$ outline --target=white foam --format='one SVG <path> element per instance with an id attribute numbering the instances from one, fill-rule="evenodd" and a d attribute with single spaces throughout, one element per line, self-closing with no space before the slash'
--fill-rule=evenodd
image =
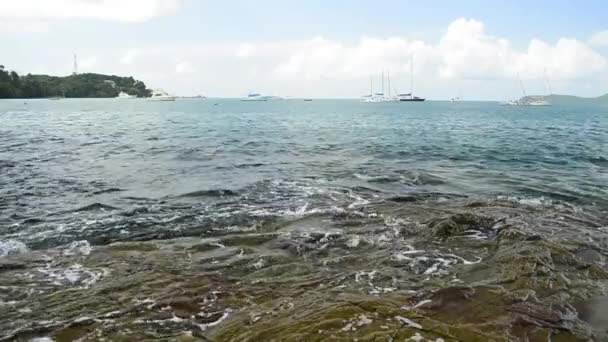
<path id="1" fill-rule="evenodd" d="M 418 303 L 411 308 L 418 308 L 424 305 L 428 304 L 432 302 L 432 300 L 426 299 L 428 300 L 423 300 Z"/>
<path id="2" fill-rule="evenodd" d="M 407 341 L 420 342 L 421 342 L 425 341 L 424 337 L 422 337 L 417 331 L 414 336 L 411 336 L 411 337 L 407 339 Z"/>
<path id="3" fill-rule="evenodd" d="M 33 338 L 29 341 L 32 342 L 54 342 L 55 340 L 49 337 L 36 337 L 38 338 Z"/>
<path id="4" fill-rule="evenodd" d="M 347 332 L 353 330 L 355 330 L 355 328 L 354 328 L 352 323 L 349 323 L 341 329 L 342 331 Z"/>
<path id="5" fill-rule="evenodd" d="M 542 196 L 538 197 L 527 197 L 503 196 L 498 196 L 497 199 L 501 200 L 505 200 L 518 203 L 523 205 L 534 206 L 540 206 L 549 205 L 553 203 L 551 201 L 546 199 Z"/>
<path id="6" fill-rule="evenodd" d="M 454 254 L 446 254 L 443 256 L 454 258 L 459 260 L 463 262 L 463 264 L 468 265 L 480 263 L 482 260 L 482 258 L 480 257 L 475 261 L 470 261 L 463 258 Z"/>
<path id="7" fill-rule="evenodd" d="M 371 202 L 367 200 L 360 196 L 350 194 L 352 195 L 348 196 L 354 199 L 354 201 L 349 206 L 348 204 L 348 209 L 352 209 L 358 207 L 366 205 L 370 203 Z"/>
<path id="8" fill-rule="evenodd" d="M 51 267 L 50 264 L 45 267 L 38 268 L 35 270 L 47 276 L 46 281 L 57 286 L 62 286 L 69 285 L 67 286 L 81 285 L 86 288 L 96 283 L 100 279 L 108 275 L 109 271 L 105 269 L 99 270 L 90 270 L 77 263 L 67 268 L 59 268 Z"/>
<path id="9" fill-rule="evenodd" d="M 395 316 L 395 319 L 403 324 L 408 325 L 406 326 L 411 327 L 417 329 L 422 329 L 422 326 L 419 324 L 407 318 L 400 316 Z"/>
<path id="10" fill-rule="evenodd" d="M 374 278 L 377 272 L 378 271 L 374 270 L 369 272 L 361 271 L 356 273 L 355 276 L 355 280 L 356 282 L 360 282 L 361 278 L 365 276 L 367 276 L 370 282 L 371 281 L 374 279 Z"/>
<path id="11" fill-rule="evenodd" d="M 217 320 L 216 321 L 204 324 L 195 324 L 202 330 L 200 331 L 204 331 L 208 329 L 209 328 L 211 328 L 220 324 L 229 317 L 231 310 L 232 309 L 226 309 L 221 317 Z"/>
<path id="12" fill-rule="evenodd" d="M 91 253 L 92 249 L 91 245 L 90 244 L 87 240 L 81 240 L 79 241 L 74 241 L 63 251 L 63 255 L 66 256 L 73 256 L 78 255 L 87 256 Z"/>
<path id="13" fill-rule="evenodd" d="M 265 265 L 265 263 L 263 259 L 259 259 L 257 262 L 252 265 L 254 268 L 259 269 L 263 268 Z"/>
<path id="14" fill-rule="evenodd" d="M 361 239 L 359 235 L 352 235 L 346 243 L 347 247 L 351 248 L 355 248 L 358 246 L 359 246 Z"/>
<path id="15" fill-rule="evenodd" d="M 0 257 L 25 253 L 27 253 L 29 250 L 26 245 L 22 242 L 17 240 L 10 239 L 5 241 L 0 241 Z"/>

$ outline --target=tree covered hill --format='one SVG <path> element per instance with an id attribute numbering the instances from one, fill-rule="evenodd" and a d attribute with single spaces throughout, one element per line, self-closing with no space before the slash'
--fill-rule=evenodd
<path id="1" fill-rule="evenodd" d="M 17 72 L 5 70 L 4 66 L 0 65 L 0 98 L 34 98 L 57 97 L 80 98 L 99 98 L 116 97 L 121 91 L 140 97 L 149 97 L 151 92 L 143 82 L 136 80 L 132 77 L 124 77 L 91 73 L 79 74 L 62 77 L 43 75 L 34 75 L 30 74 L 23 76 L 18 75 Z"/>

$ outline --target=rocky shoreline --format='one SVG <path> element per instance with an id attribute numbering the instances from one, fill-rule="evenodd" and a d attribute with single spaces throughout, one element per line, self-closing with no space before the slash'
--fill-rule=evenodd
<path id="1" fill-rule="evenodd" d="M 0 340 L 28 341 L 37 337 L 56 341 L 142 340 L 211 341 L 497 341 L 600 341 L 608 338 L 606 312 L 608 217 L 605 212 L 562 205 L 528 205 L 506 200 L 479 202 L 421 203 L 395 200 L 329 213 L 314 214 L 270 224 L 230 228 L 209 232 L 203 236 L 144 241 L 121 242 L 90 247 L 86 241 L 46 250 L 25 251 L 0 258 Z"/>

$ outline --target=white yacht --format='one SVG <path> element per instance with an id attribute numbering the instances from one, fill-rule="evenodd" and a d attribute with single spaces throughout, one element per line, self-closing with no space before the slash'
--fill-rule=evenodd
<path id="1" fill-rule="evenodd" d="M 267 101 L 273 98 L 270 96 L 264 96 L 258 93 L 251 93 L 246 97 L 241 99 L 241 101 Z"/>
<path id="2" fill-rule="evenodd" d="M 121 91 L 116 98 L 119 99 L 132 99 L 138 97 L 135 95 L 130 95 L 127 93 L 123 91 Z"/>
<path id="3" fill-rule="evenodd" d="M 552 105 L 550 101 L 544 96 L 527 96 L 527 97 L 521 99 L 523 105 L 530 106 L 550 106 Z"/>
<path id="4" fill-rule="evenodd" d="M 381 74 L 381 78 L 382 88 L 381 92 L 373 93 L 373 77 L 370 77 L 370 94 L 362 96 L 362 102 L 391 102 L 398 101 L 397 98 L 390 95 L 390 73 L 388 76 L 388 83 L 389 95 L 385 94 L 384 89 L 385 78 L 384 77 L 384 69 Z"/>
<path id="5" fill-rule="evenodd" d="M 152 96 L 147 100 L 152 101 L 175 101 L 176 97 L 168 94 L 168 93 L 161 89 L 158 89 L 153 91 Z"/>

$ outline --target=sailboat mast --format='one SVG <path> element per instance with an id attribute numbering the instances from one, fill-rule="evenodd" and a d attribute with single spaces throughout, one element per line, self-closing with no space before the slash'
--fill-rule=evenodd
<path id="1" fill-rule="evenodd" d="M 414 82 L 414 57 L 412 54 L 411 58 L 410 67 L 411 80 L 410 78 L 410 92 L 411 96 L 413 96 Z"/>
<path id="2" fill-rule="evenodd" d="M 391 88 L 390 75 L 390 71 L 387 72 L 388 84 L 388 95 L 390 98 L 391 94 Z"/>
<path id="3" fill-rule="evenodd" d="M 522 92 L 525 98 L 527 96 L 526 93 L 523 83 L 520 77 L 519 72 L 517 75 L 522 91 Z"/>
<path id="4" fill-rule="evenodd" d="M 373 76 L 370 76 L 370 96 L 373 96 Z"/>
<path id="5" fill-rule="evenodd" d="M 382 70 L 381 77 L 382 86 L 381 87 L 381 91 L 383 95 L 385 91 L 384 84 L 385 86 L 384 70 L 383 68 Z"/>
<path id="6" fill-rule="evenodd" d="M 551 85 L 549 79 L 547 75 L 546 69 L 545 67 L 544 72 L 545 84 L 547 88 L 548 92 L 549 90 L 549 95 L 553 95 Z"/>

